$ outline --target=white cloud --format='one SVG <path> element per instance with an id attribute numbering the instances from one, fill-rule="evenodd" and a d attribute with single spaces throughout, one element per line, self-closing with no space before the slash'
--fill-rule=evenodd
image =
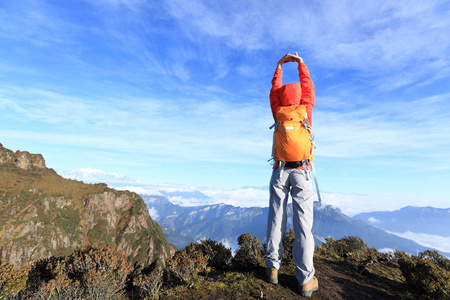
<path id="1" fill-rule="evenodd" d="M 378 250 L 379 252 L 384 253 L 394 253 L 396 249 L 388 248 L 382 248 Z"/>
<path id="2" fill-rule="evenodd" d="M 167 11 L 178 23 L 187 36 L 196 41 L 216 41 L 238 50 L 252 53 L 261 50 L 273 49 L 273 44 L 298 49 L 324 66 L 331 68 L 355 69 L 361 71 L 360 77 L 382 76 L 387 79 L 377 83 L 382 87 L 392 89 L 425 79 L 439 78 L 444 67 L 448 74 L 449 48 L 450 42 L 446 35 L 450 30 L 450 22 L 447 18 L 449 7 L 439 1 L 416 1 L 412 4 L 406 5 L 400 2 L 390 1 L 381 3 L 377 1 L 365 1 L 364 4 L 354 1 L 345 1 L 306 3 L 291 0 L 281 6 L 275 1 L 266 1 L 263 6 L 259 1 L 236 2 L 223 1 L 219 7 L 206 1 L 189 1 L 172 0 L 166 3 Z M 439 64 L 429 63 L 438 60 Z M 398 72 L 403 76 L 397 77 Z"/>
<path id="3" fill-rule="evenodd" d="M 114 172 L 110 173 L 105 172 L 101 170 L 95 169 L 88 167 L 89 168 L 84 168 L 76 170 L 73 170 L 65 172 L 59 172 L 59 176 L 60 175 L 66 178 L 73 179 L 77 179 L 88 182 L 97 182 L 100 180 L 105 180 L 110 182 L 113 181 L 123 181 L 128 180 L 131 182 L 134 181 L 127 177 L 123 174 Z"/>
<path id="4" fill-rule="evenodd" d="M 110 186 L 115 189 L 125 191 L 129 191 L 134 192 L 141 195 L 156 195 L 161 196 L 162 194 L 158 191 L 160 190 L 149 187 L 146 187 L 131 185 L 120 186 L 116 184 L 111 184 Z"/>
<path id="5" fill-rule="evenodd" d="M 159 219 L 159 215 L 157 210 L 153 207 L 152 207 L 148 209 L 149 213 L 153 220 L 158 221 Z"/>
<path id="6" fill-rule="evenodd" d="M 371 223 L 379 223 L 380 221 L 380 220 L 373 217 L 371 217 L 367 220 Z"/>
<path id="7" fill-rule="evenodd" d="M 264 153 L 269 153 L 271 132 L 267 129 L 270 122 L 270 115 L 267 107 L 257 107 L 255 103 L 233 105 L 227 101 L 230 97 L 229 93 L 210 87 L 202 92 L 198 97 L 171 99 L 134 98 L 126 100 L 133 105 L 126 105 L 115 99 L 90 100 L 44 90 L 22 89 L 18 95 L 12 88 L 0 90 L 0 106 L 14 111 L 13 118 L 22 122 L 37 122 L 41 124 L 58 125 L 60 129 L 46 132 L 31 133 L 32 127 L 21 133 L 28 138 L 44 139 L 50 143 L 76 145 L 89 145 L 89 147 L 107 149 L 112 147 L 116 150 L 138 151 L 150 155 L 161 155 L 174 160 L 185 158 L 190 160 L 230 162 L 246 161 Z M 11 135 L 16 137 L 21 135 L 20 129 L 11 130 Z"/>
<path id="8" fill-rule="evenodd" d="M 169 201 L 176 205 L 185 206 L 199 206 L 206 205 L 215 204 L 218 203 L 212 200 L 206 200 L 202 198 L 198 198 L 192 197 L 187 198 L 180 196 L 169 196 L 167 197 Z"/>
<path id="9" fill-rule="evenodd" d="M 208 189 L 202 190 L 202 192 L 212 198 L 215 203 L 224 203 L 235 206 L 246 207 L 250 207 L 254 206 L 259 207 L 267 207 L 269 202 L 269 193 L 268 189 L 243 188 L 239 189 Z"/>
<path id="10" fill-rule="evenodd" d="M 394 199 L 385 197 L 379 197 L 367 195 L 350 194 L 338 193 L 328 193 L 325 192 L 321 193 L 323 205 L 331 205 L 340 209 L 346 215 L 351 217 L 357 214 L 362 212 L 383 211 L 391 211 L 402 207 L 408 205 L 408 202 L 402 201 L 398 199 Z"/>
<path id="11" fill-rule="evenodd" d="M 359 107 L 346 110 L 316 110 L 315 115 L 314 130 L 318 147 L 317 152 L 319 156 L 345 158 L 356 158 L 379 157 L 389 161 L 391 165 L 400 165 L 413 157 L 431 158 L 438 157 L 439 164 L 429 160 L 425 167 L 442 168 L 442 160 L 447 160 L 450 142 L 446 135 L 450 131 L 449 104 L 450 94 L 443 94 L 409 101 L 407 102 L 392 101 L 387 109 L 386 104 L 375 101 L 370 103 L 360 103 Z M 335 98 L 325 100 L 333 104 Z"/>
<path id="12" fill-rule="evenodd" d="M 408 239 L 412 240 L 421 245 L 427 247 L 434 248 L 441 251 L 445 252 L 450 253 L 450 237 L 445 237 L 420 233 L 416 233 L 408 231 L 403 233 L 389 232 L 389 233 Z"/>

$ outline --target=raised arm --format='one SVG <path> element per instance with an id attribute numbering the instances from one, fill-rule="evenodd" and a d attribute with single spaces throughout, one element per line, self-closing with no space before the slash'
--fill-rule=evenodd
<path id="1" fill-rule="evenodd" d="M 274 76 L 272 80 L 272 87 L 270 93 L 270 104 L 274 119 L 276 122 L 276 113 L 277 109 L 281 106 L 281 101 L 279 97 L 279 90 L 282 86 L 282 65 L 285 63 L 292 61 L 290 52 L 280 59 L 277 63 L 277 67 L 275 71 Z"/>
<path id="2" fill-rule="evenodd" d="M 303 63 L 302 63 L 298 65 L 299 76 L 302 88 L 302 95 L 300 103 L 301 105 L 305 105 L 306 107 L 308 118 L 309 123 L 312 124 L 312 112 L 313 108 L 315 105 L 315 96 L 314 85 L 310 77 L 310 75 L 307 66 Z"/>
<path id="3" fill-rule="evenodd" d="M 308 121 L 312 124 L 312 110 L 315 104 L 315 96 L 314 85 L 311 78 L 307 67 L 304 63 L 302 58 L 298 56 L 297 51 L 294 55 L 290 55 L 290 60 L 298 62 L 299 79 L 301 84 L 302 90 L 302 95 L 300 103 L 301 105 L 305 105 L 308 117 Z"/>
<path id="4" fill-rule="evenodd" d="M 272 80 L 272 87 L 269 95 L 271 108 L 275 122 L 276 120 L 276 113 L 277 109 L 281 106 L 281 101 L 279 96 L 279 92 L 280 88 L 282 85 L 282 69 L 280 68 L 276 68 L 274 76 Z"/>

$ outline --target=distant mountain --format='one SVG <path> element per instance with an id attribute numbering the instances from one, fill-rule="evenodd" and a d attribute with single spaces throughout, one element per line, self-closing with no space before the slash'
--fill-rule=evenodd
<path id="1" fill-rule="evenodd" d="M 379 250 L 384 249 L 397 249 L 412 254 L 429 249 L 429 247 L 425 247 L 413 241 L 387 232 L 379 228 L 360 220 L 354 220 L 344 214 L 338 209 L 330 206 L 326 206 L 320 209 L 316 204 L 315 210 L 313 232 L 315 236 L 324 237 L 330 236 L 336 239 L 338 239 L 344 236 L 360 236 L 370 247 L 374 247 Z M 449 253 L 444 253 L 440 251 L 444 255 L 449 256 Z"/>
<path id="2" fill-rule="evenodd" d="M 177 191 L 171 192 L 162 190 L 158 191 L 164 196 L 168 198 L 175 197 L 180 197 L 184 199 L 196 199 L 207 200 L 211 199 L 211 198 L 198 190 L 188 191 Z"/>
<path id="3" fill-rule="evenodd" d="M 236 240 L 239 235 L 249 232 L 260 239 L 264 244 L 266 237 L 266 232 L 268 209 L 259 207 L 243 208 L 223 204 L 188 207 L 174 204 L 162 196 L 141 195 L 147 206 L 163 229 L 169 242 L 175 244 L 179 249 L 183 247 L 190 241 L 197 241 L 203 239 L 210 239 L 223 242 L 227 245 L 236 248 Z M 345 236 L 359 236 L 371 247 L 379 249 L 398 249 L 412 254 L 429 249 L 410 240 L 396 236 L 360 220 L 354 220 L 344 214 L 337 208 L 330 206 L 321 206 L 315 201 L 314 212 L 314 220 L 313 233 L 318 243 L 323 242 L 325 237 L 331 237 L 339 239 Z M 292 227 L 292 205 L 288 204 L 288 221 L 287 228 Z"/>
<path id="4" fill-rule="evenodd" d="M 265 235 L 265 228 L 261 227 L 262 222 L 266 222 L 268 214 L 264 212 L 265 208 L 242 208 L 229 205 L 221 204 L 187 207 L 173 204 L 166 198 L 161 196 L 145 195 L 141 195 L 154 218 L 161 226 L 169 242 L 176 245 L 180 249 L 184 247 L 189 241 L 197 241 L 203 239 L 211 239 L 222 242 L 230 246 L 234 245 L 237 238 L 245 230 L 249 231 L 260 236 Z"/>
<path id="5" fill-rule="evenodd" d="M 421 233 L 446 237 L 450 237 L 450 208 L 444 209 L 429 207 L 420 207 L 408 206 L 399 210 L 391 211 L 384 211 L 361 213 L 353 217 L 354 220 L 362 220 L 368 223 L 385 230 L 398 233 L 408 232 Z"/>
<path id="6" fill-rule="evenodd" d="M 130 261 L 146 265 L 154 263 L 164 264 L 166 259 L 174 252 L 173 245 L 169 245 L 158 224 L 150 217 L 147 207 L 139 195 L 126 191 L 117 191 L 108 187 L 104 184 L 86 184 L 82 182 L 61 177 L 52 169 L 46 168 L 44 158 L 39 154 L 31 154 L 25 151 L 14 152 L 0 145 L 0 259 L 18 267 L 52 256 L 70 255 L 74 250 L 84 245 L 105 243 L 113 245 L 124 253 Z"/>

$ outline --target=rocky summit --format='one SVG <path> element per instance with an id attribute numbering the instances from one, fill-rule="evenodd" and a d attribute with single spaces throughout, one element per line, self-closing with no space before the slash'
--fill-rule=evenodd
<path id="1" fill-rule="evenodd" d="M 129 261 L 146 266 L 154 263 L 163 264 L 170 255 L 174 253 L 175 247 L 167 242 L 159 226 L 150 216 L 144 202 L 137 194 L 126 191 L 117 191 L 108 187 L 104 184 L 86 184 L 80 181 L 66 179 L 60 176 L 52 169 L 47 168 L 42 154 L 31 154 L 25 151 L 14 152 L 0 145 L 0 260 L 20 267 L 48 257 L 68 255 L 82 246 L 89 244 L 111 244 L 126 255 Z"/>
<path id="2" fill-rule="evenodd" d="M 18 151 L 14 152 L 8 149 L 4 148 L 2 144 L 0 144 L 0 164 L 6 164 L 4 163 L 14 162 L 16 165 L 18 167 L 26 170 L 33 167 L 40 168 L 46 168 L 44 157 L 40 154 L 31 154 L 26 151 Z"/>

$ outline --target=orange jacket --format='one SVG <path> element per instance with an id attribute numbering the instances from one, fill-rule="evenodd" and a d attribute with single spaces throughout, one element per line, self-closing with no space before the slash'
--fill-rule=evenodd
<path id="1" fill-rule="evenodd" d="M 282 82 L 282 69 L 276 68 L 272 83 L 272 88 L 270 92 L 270 103 L 274 119 L 276 122 L 276 111 L 280 106 L 299 105 L 304 105 L 306 108 L 308 122 L 312 125 L 312 110 L 315 104 L 315 100 L 314 85 L 310 77 L 307 67 L 304 63 L 299 63 L 298 67 L 300 83 L 296 82 L 283 85 Z"/>

